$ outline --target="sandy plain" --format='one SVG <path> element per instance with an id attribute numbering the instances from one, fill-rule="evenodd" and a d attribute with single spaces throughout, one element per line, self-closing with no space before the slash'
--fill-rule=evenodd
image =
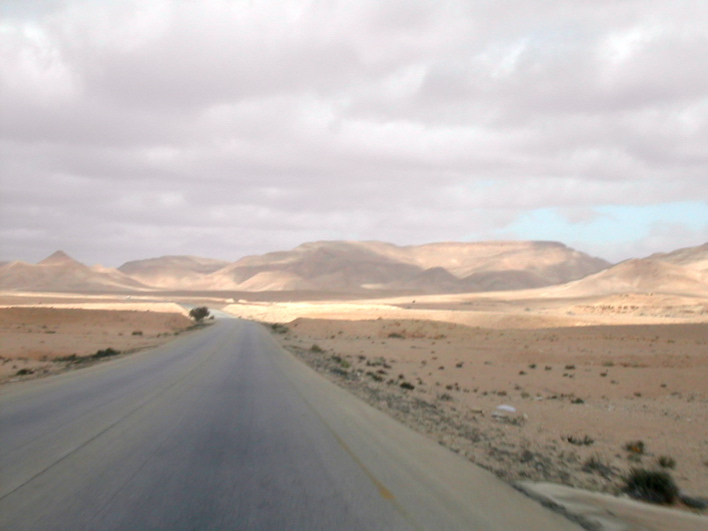
<path id="1" fill-rule="evenodd" d="M 615 494 L 630 467 L 657 468 L 661 455 L 676 462 L 673 468 L 668 468 L 682 492 L 699 497 L 708 495 L 708 308 L 706 297 L 681 294 L 636 293 L 583 297 L 542 290 L 525 291 L 458 295 L 332 300 L 310 294 L 304 301 L 295 294 L 260 294 L 247 299 L 206 293 L 175 296 L 122 297 L 48 294 L 0 294 L 0 336 L 4 381 L 16 379 L 15 372 L 25 366 L 38 367 L 55 357 L 75 353 L 83 356 L 109 346 L 121 350 L 145 348 L 163 342 L 190 324 L 181 302 L 200 304 L 272 326 L 274 336 L 288 350 L 330 378 L 386 412 L 509 481 L 550 482 Z M 642 441 L 643 452 L 626 450 L 627 443 Z"/>
<path id="2" fill-rule="evenodd" d="M 708 418 L 706 414 L 708 370 L 708 304 L 705 298 L 679 294 L 634 293 L 587 297 L 557 297 L 551 289 L 524 292 L 435 296 L 358 301 L 272 302 L 241 302 L 225 306 L 225 310 L 241 317 L 286 325 L 273 328 L 282 345 L 334 380 L 396 417 L 510 481 L 549 481 L 605 492 L 617 493 L 623 477 L 631 467 L 658 468 L 661 455 L 676 462 L 674 468 L 667 468 L 682 491 L 704 496 L 708 493 Z M 626 443 L 642 441 L 644 453 L 625 450 Z M 404 381 L 415 388 L 400 389 Z"/>
<path id="3" fill-rule="evenodd" d="M 184 308 L 174 303 L 146 302 L 142 303 L 89 300 L 81 298 L 46 304 L 42 301 L 22 300 L 22 304 L 0 306 L 0 383 L 40 377 L 58 373 L 68 369 L 81 367 L 98 360 L 91 357 L 97 352 L 112 349 L 121 355 L 160 345 L 193 325 Z"/>

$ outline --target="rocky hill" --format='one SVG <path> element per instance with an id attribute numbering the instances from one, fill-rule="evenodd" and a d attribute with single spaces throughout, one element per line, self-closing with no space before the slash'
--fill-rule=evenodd
<path id="1" fill-rule="evenodd" d="M 164 257 L 133 261 L 128 262 L 119 267 L 119 271 L 144 284 L 157 287 L 187 289 L 193 284 L 200 281 L 206 275 L 229 265 L 229 262 L 207 258 L 191 256 L 166 256 Z"/>
<path id="2" fill-rule="evenodd" d="M 608 293 L 637 292 L 683 293 L 699 295 L 708 294 L 708 243 L 701 246 L 681 249 L 668 253 L 657 253 L 645 258 L 627 260 L 605 270 L 558 288 L 558 290 L 570 294 L 584 295 Z"/>
<path id="3" fill-rule="evenodd" d="M 20 261 L 10 262 L 0 266 L 0 289 L 10 291 L 55 291 L 85 292 L 96 291 L 132 291 L 146 289 L 145 285 L 115 269 L 98 266 L 89 267 L 75 260 L 62 251 L 57 251 L 37 264 L 31 264 Z"/>
<path id="4" fill-rule="evenodd" d="M 702 272 L 708 271 L 708 243 L 699 246 L 679 249 L 675 251 L 667 253 L 658 253 L 648 257 L 649 260 L 665 262 L 685 267 L 692 270 Z"/>
<path id="5" fill-rule="evenodd" d="M 247 257 L 205 276 L 193 286 L 199 289 L 264 291 L 269 290 L 299 290 L 306 289 L 328 291 L 396 290 L 416 291 L 430 293 L 524 289 L 568 282 L 607 268 L 611 264 L 554 242 L 515 242 L 441 243 L 403 247 L 381 242 L 361 242 L 325 241 L 303 244 L 292 250 Z"/>

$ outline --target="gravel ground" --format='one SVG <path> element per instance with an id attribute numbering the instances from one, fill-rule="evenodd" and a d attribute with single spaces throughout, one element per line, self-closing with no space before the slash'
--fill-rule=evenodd
<path id="1" fill-rule="evenodd" d="M 447 393 L 440 393 L 433 399 L 423 399 L 406 386 L 417 384 L 389 376 L 393 365 L 384 358 L 368 359 L 361 357 L 354 360 L 345 359 L 333 352 L 319 352 L 288 344 L 286 348 L 297 357 L 338 385 L 346 388 L 373 406 L 385 412 L 415 430 L 428 435 L 444 446 L 510 482 L 523 480 L 552 482 L 609 493 L 619 493 L 623 471 L 611 466 L 581 458 L 574 449 L 575 445 L 568 442 L 539 446 L 524 434 L 525 416 L 509 413 L 490 414 L 472 409 L 457 401 Z"/>

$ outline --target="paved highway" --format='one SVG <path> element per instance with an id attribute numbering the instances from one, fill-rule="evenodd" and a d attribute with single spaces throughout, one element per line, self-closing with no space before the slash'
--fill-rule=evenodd
<path id="1" fill-rule="evenodd" d="M 233 319 L 221 319 L 203 331 L 182 336 L 169 345 L 46 379 L 8 385 L 1 390 L 0 433 L 0 530 L 133 530 L 148 529 L 319 530 L 478 529 L 551 531 L 577 528 L 562 517 L 538 505 L 489 474 L 380 413 L 324 379 L 281 350 L 259 324 Z"/>

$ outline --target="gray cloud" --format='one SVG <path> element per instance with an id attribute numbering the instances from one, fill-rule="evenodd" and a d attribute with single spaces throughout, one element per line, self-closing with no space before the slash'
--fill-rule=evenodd
<path id="1" fill-rule="evenodd" d="M 290 247 L 312 239 L 379 239 L 400 243 L 500 237 L 530 209 L 557 208 L 569 225 L 590 218 L 601 205 L 644 205 L 701 200 L 707 196 L 708 140 L 708 39 L 703 26 L 708 10 L 701 2 L 637 1 L 464 2 L 398 1 L 375 2 L 297 1 L 270 3 L 212 0 L 9 2 L 3 5 L 0 39 L 5 74 L 0 80 L 3 213 L 1 258 L 39 259 L 60 246 L 84 261 L 118 265 L 124 260 L 170 253 L 191 253 L 231 259 L 247 254 Z M 656 218 L 651 234 L 637 234 L 622 247 L 588 236 L 570 243 L 612 259 L 627 258 L 629 251 L 671 250 L 672 242 L 697 245 L 708 238 L 708 206 L 699 229 Z"/>

